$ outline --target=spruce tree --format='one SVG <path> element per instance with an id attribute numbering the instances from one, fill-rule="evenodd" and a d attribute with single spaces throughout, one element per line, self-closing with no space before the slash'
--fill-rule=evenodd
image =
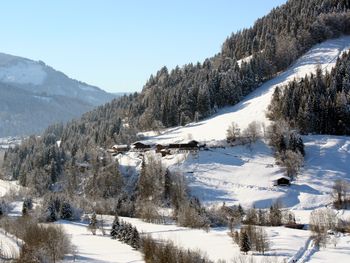
<path id="1" fill-rule="evenodd" d="M 28 208 L 26 202 L 23 202 L 22 209 L 22 216 L 24 216 L 28 215 Z"/>
<path id="2" fill-rule="evenodd" d="M 62 203 L 60 211 L 60 215 L 61 219 L 72 219 L 73 215 L 72 207 L 71 206 L 68 202 L 63 202 L 65 203 Z"/>
<path id="3" fill-rule="evenodd" d="M 57 220 L 57 216 L 55 207 L 53 203 L 51 203 L 48 208 L 47 211 L 47 219 L 46 217 L 47 222 L 55 222 Z"/>
<path id="4" fill-rule="evenodd" d="M 132 233 L 131 246 L 136 249 L 137 249 L 141 246 L 140 245 L 141 240 L 138 232 L 135 226 L 134 228 L 133 226 Z"/>
<path id="5" fill-rule="evenodd" d="M 110 234 L 112 238 L 113 239 L 117 239 L 118 231 L 120 230 L 120 226 L 119 219 L 118 215 L 116 214 L 113 222 L 112 227 Z"/>
<path id="6" fill-rule="evenodd" d="M 251 250 L 251 243 L 248 235 L 244 230 L 242 233 L 241 231 L 240 238 L 240 251 L 245 252 L 243 253 L 247 254 L 247 252 Z"/>

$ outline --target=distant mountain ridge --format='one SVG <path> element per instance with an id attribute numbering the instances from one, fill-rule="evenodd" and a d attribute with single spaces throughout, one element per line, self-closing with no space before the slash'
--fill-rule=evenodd
<path id="1" fill-rule="evenodd" d="M 0 52 L 0 83 L 8 84 L 14 86 L 36 93 L 41 93 L 47 95 L 59 95 L 74 98 L 79 98 L 79 99 L 95 106 L 100 105 L 112 99 L 114 96 L 106 92 L 99 88 L 70 78 L 63 73 L 52 68 L 41 61 L 34 61 L 29 59 L 6 54 Z"/>
<path id="2" fill-rule="evenodd" d="M 63 73 L 52 68 L 41 61 L 34 61 L 26 58 L 0 53 L 0 137 L 18 135 L 26 135 L 34 133 L 39 133 L 50 124 L 57 122 L 64 122 L 79 116 L 84 113 L 115 98 L 116 95 L 108 93 L 99 88 L 70 78 Z"/>

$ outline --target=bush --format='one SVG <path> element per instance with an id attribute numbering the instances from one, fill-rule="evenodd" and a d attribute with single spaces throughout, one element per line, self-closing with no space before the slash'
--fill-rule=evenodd
<path id="1" fill-rule="evenodd" d="M 210 222 L 207 216 L 204 208 L 202 208 L 200 204 L 198 199 L 192 199 L 192 200 L 185 202 L 180 208 L 177 214 L 177 223 L 181 226 L 193 228 L 201 228 L 208 229 L 210 225 Z"/>
<path id="2" fill-rule="evenodd" d="M 325 209 L 318 209 L 311 212 L 310 219 L 310 230 L 312 231 L 314 239 L 318 245 L 321 245 L 326 246 L 327 238 L 327 233 L 329 230 L 336 231 L 338 226 L 338 220 L 334 211 L 328 208 L 323 208 Z"/>
<path id="3" fill-rule="evenodd" d="M 252 225 L 248 225 L 241 228 L 240 233 L 236 231 L 232 236 L 235 242 L 235 243 L 239 245 L 241 251 L 246 253 L 251 250 L 254 250 L 263 254 L 268 250 L 270 246 L 270 242 L 268 236 L 266 232 L 262 227 L 257 227 Z"/>
<path id="4" fill-rule="evenodd" d="M 241 135 L 240 130 L 240 129 L 236 123 L 234 122 L 232 122 L 230 126 L 228 128 L 226 132 L 226 139 L 228 143 L 233 143 L 238 139 L 239 139 Z"/>
<path id="5" fill-rule="evenodd" d="M 15 220 L 1 220 L 0 226 L 7 232 L 12 234 L 23 241 L 23 243 L 18 260 L 16 262 L 20 263 L 39 262 L 48 262 L 46 263 L 56 262 L 63 258 L 65 254 L 70 253 L 71 244 L 68 237 L 61 226 L 53 225 L 46 225 L 40 224 L 33 218 L 29 216 L 24 217 L 20 217 Z"/>
<path id="6" fill-rule="evenodd" d="M 142 244 L 141 248 L 144 255 L 144 259 L 146 263 L 190 263 L 194 262 L 207 263 L 213 263 L 199 251 L 186 250 L 178 248 L 170 241 L 164 242 L 158 242 L 152 239 L 152 238 L 148 236 L 143 238 L 141 244 Z"/>
<path id="7" fill-rule="evenodd" d="M 257 141 L 262 135 L 262 128 L 261 123 L 260 123 L 256 121 L 252 121 L 244 131 L 243 129 L 242 135 L 248 143 L 252 143 Z"/>

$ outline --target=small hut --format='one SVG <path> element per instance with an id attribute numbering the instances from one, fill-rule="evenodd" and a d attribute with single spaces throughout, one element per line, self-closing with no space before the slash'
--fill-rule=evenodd
<path id="1" fill-rule="evenodd" d="M 291 183 L 291 178 L 286 176 L 281 176 L 277 178 L 273 181 L 273 185 L 276 186 L 289 186 Z"/>

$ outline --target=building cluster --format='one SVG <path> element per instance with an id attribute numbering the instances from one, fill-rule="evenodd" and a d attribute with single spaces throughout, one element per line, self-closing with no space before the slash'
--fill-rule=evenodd
<path id="1" fill-rule="evenodd" d="M 137 152 L 145 152 L 150 150 L 154 150 L 158 153 L 162 154 L 162 156 L 170 155 L 173 151 L 180 152 L 190 152 L 197 151 L 201 148 L 206 146 L 204 145 L 199 145 L 199 141 L 192 140 L 185 143 L 173 143 L 164 145 L 162 144 L 149 144 L 142 142 L 139 141 L 134 143 L 130 145 L 115 145 L 111 147 L 111 148 L 107 150 L 110 153 L 114 156 L 121 153 L 130 152 L 128 151 Z"/>

